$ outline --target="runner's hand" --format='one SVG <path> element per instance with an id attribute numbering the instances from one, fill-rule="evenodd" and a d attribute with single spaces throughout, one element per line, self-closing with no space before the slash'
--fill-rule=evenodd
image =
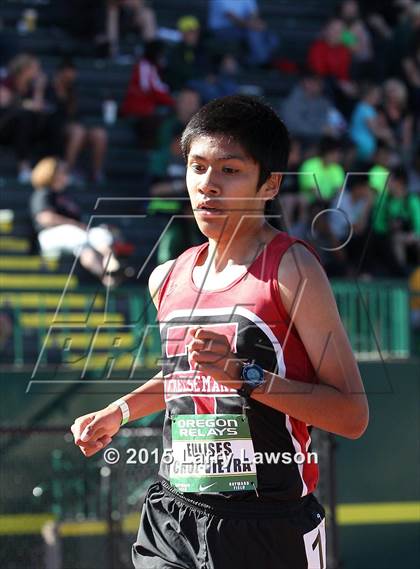
<path id="1" fill-rule="evenodd" d="M 210 375 L 219 383 L 233 389 L 241 387 L 240 371 L 242 367 L 242 361 L 231 351 L 231 347 L 228 339 L 225 335 L 214 332 L 204 328 L 190 329 L 194 337 L 188 345 L 189 359 L 193 367 L 195 366 L 201 373 Z"/>
<path id="2" fill-rule="evenodd" d="M 75 444 L 80 447 L 81 452 L 87 457 L 91 456 L 108 445 L 111 441 L 113 436 L 119 431 L 121 424 L 121 412 L 119 408 L 115 407 L 108 407 L 99 411 L 90 413 L 82 416 L 76 419 L 71 427 Z"/>

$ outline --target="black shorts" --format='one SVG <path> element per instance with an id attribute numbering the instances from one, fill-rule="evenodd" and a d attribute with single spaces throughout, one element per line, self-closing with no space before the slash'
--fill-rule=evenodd
<path id="1" fill-rule="evenodd" d="M 299 500 L 281 503 L 224 502 L 220 504 L 196 502 L 175 491 L 165 482 L 158 482 L 149 487 L 143 508 L 137 540 L 132 549 L 132 559 L 136 569 L 326 569 L 325 524 L 325 511 L 312 494 Z"/>

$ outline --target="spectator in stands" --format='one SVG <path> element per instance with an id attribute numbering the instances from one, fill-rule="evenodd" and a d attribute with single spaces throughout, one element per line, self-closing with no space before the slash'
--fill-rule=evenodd
<path id="1" fill-rule="evenodd" d="M 331 137 L 324 137 L 320 142 L 318 155 L 305 160 L 302 164 L 299 170 L 299 189 L 303 196 L 305 196 L 308 202 L 313 202 L 315 199 L 320 198 L 329 202 L 343 185 L 345 178 L 344 170 L 340 164 L 342 155 L 341 144 L 339 141 Z"/>
<path id="2" fill-rule="evenodd" d="M 177 23 L 178 30 L 182 33 L 182 38 L 181 42 L 177 43 L 170 49 L 168 59 L 168 64 L 165 75 L 166 79 L 172 90 L 178 90 L 185 86 L 190 80 L 197 79 L 204 77 L 209 68 L 209 62 L 207 52 L 204 48 L 201 39 L 201 29 L 199 20 L 194 16 L 187 15 L 180 18 Z"/>
<path id="3" fill-rule="evenodd" d="M 159 146 L 152 154 L 150 166 L 150 171 L 152 178 L 150 190 L 151 200 L 148 207 L 148 214 L 167 216 L 168 223 L 173 215 L 191 214 L 188 200 L 184 201 L 177 199 L 188 196 L 185 182 L 186 168 L 180 145 L 180 138 L 183 130 L 190 119 L 198 110 L 200 106 L 200 99 L 198 93 L 190 89 L 184 89 L 178 95 L 176 101 L 176 113 L 163 122 L 159 131 Z M 159 262 L 164 262 L 179 255 L 184 250 L 197 241 L 196 226 L 194 222 L 190 223 L 183 218 L 175 218 L 159 243 L 157 255 Z"/>
<path id="4" fill-rule="evenodd" d="M 402 61 L 402 77 L 409 91 L 409 103 L 414 112 L 415 116 L 420 117 L 420 33 L 418 33 L 415 39 L 406 51 Z M 416 128 L 420 129 L 420 119 L 418 118 Z"/>
<path id="5" fill-rule="evenodd" d="M 157 39 L 146 44 L 144 53 L 139 62 L 135 64 L 127 91 L 121 106 L 121 115 L 125 117 L 135 117 L 138 121 L 137 126 L 141 143 L 147 147 L 153 146 L 156 129 L 160 121 L 156 114 L 157 109 L 161 106 L 170 108 L 174 106 L 175 102 L 169 91 L 169 87 L 162 81 L 161 70 L 163 66 L 164 44 Z"/>
<path id="6" fill-rule="evenodd" d="M 55 158 L 48 157 L 43 159 L 34 167 L 31 178 L 34 191 L 30 200 L 30 211 L 34 226 L 38 234 L 38 239 L 42 254 L 54 254 L 71 253 L 79 257 L 81 264 L 108 286 L 116 284 L 116 272 L 119 268 L 119 263 L 112 252 L 113 238 L 112 233 L 105 227 L 88 228 L 81 220 L 80 210 L 78 206 L 64 191 L 68 181 L 66 165 Z"/>
<path id="7" fill-rule="evenodd" d="M 232 95 L 238 92 L 239 86 L 236 78 L 238 71 L 238 65 L 234 56 L 228 53 L 221 55 L 214 55 L 213 60 L 205 77 L 201 79 L 190 80 L 187 85 L 199 93 L 204 105 L 211 100 L 217 98 L 224 96 Z"/>
<path id="8" fill-rule="evenodd" d="M 409 263 L 415 266 L 420 263 L 420 195 L 408 191 L 408 176 L 406 170 L 402 167 L 396 167 L 390 177 L 387 193 L 377 198 L 373 217 L 374 239 L 373 248 L 375 257 L 380 258 L 392 276 L 407 276 L 409 272 Z"/>
<path id="9" fill-rule="evenodd" d="M 265 22 L 259 15 L 257 1 L 253 0 L 209 0 L 209 5 L 208 28 L 220 42 L 230 42 L 234 41 L 246 43 L 248 50 L 248 58 L 243 62 L 253 65 L 262 65 L 268 63 L 274 51 L 278 44 L 278 40 L 275 34 L 268 30 Z"/>
<path id="10" fill-rule="evenodd" d="M 18 180 L 22 183 L 30 183 L 31 165 L 30 161 L 33 154 L 35 144 L 40 143 L 44 152 L 60 152 L 62 148 L 60 133 L 55 121 L 51 114 L 47 112 L 45 104 L 45 91 L 47 80 L 36 57 L 26 54 L 20 54 L 11 60 L 8 67 L 8 74 L 0 82 L 0 143 L 11 145 L 15 150 L 18 161 Z"/>
<path id="11" fill-rule="evenodd" d="M 352 56 L 352 70 L 351 74 L 353 78 L 364 78 L 369 77 L 371 70 L 371 65 L 373 58 L 373 48 L 369 30 L 360 15 L 359 3 L 355 0 L 345 0 L 340 6 L 340 17 L 344 26 L 343 32 L 341 38 L 342 44 L 346 46 L 351 50 Z"/>
<path id="12" fill-rule="evenodd" d="M 142 41 L 147 42 L 151 41 L 155 39 L 157 30 L 156 17 L 154 10 L 143 0 L 107 0 L 106 35 L 109 43 L 111 56 L 116 56 L 119 50 L 120 32 L 120 14 L 121 10 L 128 15 L 131 26 L 140 34 Z"/>
<path id="13" fill-rule="evenodd" d="M 354 275 L 354 269 L 359 267 L 363 260 L 362 255 L 369 236 L 372 205 L 375 197 L 372 189 L 369 183 L 369 176 L 366 174 L 359 175 L 353 174 L 349 179 L 346 188 L 340 195 L 335 197 L 331 204 L 329 214 L 329 223 L 332 231 L 339 242 L 343 245 L 345 244 L 344 251 L 351 267 L 351 271 Z"/>
<path id="14" fill-rule="evenodd" d="M 328 124 L 328 115 L 332 105 L 331 101 L 323 94 L 323 79 L 309 70 L 303 74 L 303 76 L 299 83 L 294 87 L 288 96 L 284 101 L 282 107 L 282 117 L 287 125 L 290 132 L 294 135 L 308 142 L 317 142 L 326 131 Z"/>
<path id="15" fill-rule="evenodd" d="M 298 179 L 298 170 L 302 162 L 302 148 L 299 139 L 295 138 L 291 138 L 288 164 L 287 171 L 283 174 L 281 186 L 281 190 L 276 199 L 268 203 L 273 205 L 274 214 L 281 216 L 276 225 L 278 229 L 294 234 L 294 225 L 304 223 L 307 213 L 307 202 L 306 197 L 299 192 Z M 271 225 L 276 222 L 275 218 L 270 221 Z"/>
<path id="16" fill-rule="evenodd" d="M 293 230 L 293 235 L 303 239 L 315 248 L 321 260 L 323 266 L 329 277 L 341 277 L 346 275 L 349 269 L 346 256 L 342 248 L 340 243 L 331 230 L 328 212 L 329 205 L 327 201 L 317 199 L 310 204 L 308 208 L 308 216 L 300 223 L 295 226 Z"/>
<path id="17" fill-rule="evenodd" d="M 344 31 L 344 25 L 342 20 L 337 18 L 332 18 L 326 25 L 323 30 L 320 38 L 313 42 L 309 49 L 308 58 L 308 65 L 315 73 L 323 77 L 328 77 L 340 81 L 350 81 L 350 70 L 352 55 L 350 49 L 342 43 L 342 38 Z"/>
<path id="18" fill-rule="evenodd" d="M 372 162 L 372 164 L 368 171 L 370 185 L 375 191 L 379 195 L 386 189 L 392 165 L 393 165 L 393 157 L 394 155 L 389 145 L 379 140 Z"/>
<path id="19" fill-rule="evenodd" d="M 406 86 L 399 79 L 391 78 L 384 83 L 384 99 L 383 104 L 380 110 L 380 115 L 385 127 L 390 131 L 392 143 L 402 156 L 408 160 L 410 156 L 412 148 L 414 117 L 408 107 L 408 94 Z"/>
<path id="20" fill-rule="evenodd" d="M 416 43 L 420 33 L 420 2 L 412 2 L 405 2 L 406 6 L 403 10 L 393 34 L 391 70 L 390 75 L 399 76 L 401 72 L 401 63 L 413 49 Z"/>
<path id="21" fill-rule="evenodd" d="M 47 91 L 47 98 L 49 106 L 62 130 L 66 141 L 65 145 L 64 158 L 70 174 L 74 174 L 74 170 L 80 153 L 86 146 L 90 146 L 92 154 L 91 160 L 92 178 L 96 184 L 104 180 L 104 174 L 103 169 L 108 140 L 106 129 L 100 126 L 85 126 L 79 108 L 76 83 L 77 77 L 77 70 L 74 64 L 69 60 L 64 60 L 59 66 Z"/>
<path id="22" fill-rule="evenodd" d="M 419 142 L 414 156 L 412 162 L 411 167 L 409 171 L 409 191 L 420 195 L 420 142 Z"/>
<path id="23" fill-rule="evenodd" d="M 313 42 L 309 49 L 308 56 L 308 66 L 315 73 L 325 78 L 327 90 L 337 107 L 347 120 L 350 116 L 358 96 L 358 88 L 356 83 L 351 79 L 351 70 L 352 54 L 350 49 L 342 43 L 342 36 L 344 29 L 342 19 L 334 18 L 327 23 L 322 32 L 320 38 Z"/>
<path id="24" fill-rule="evenodd" d="M 351 139 L 355 144 L 357 148 L 357 158 L 362 161 L 367 161 L 372 158 L 376 150 L 377 144 L 377 140 L 380 139 L 389 144 L 392 144 L 393 140 L 392 134 L 389 128 L 380 119 L 377 109 L 381 101 L 381 89 L 372 83 L 364 86 L 361 99 L 352 113 L 349 133 Z"/>

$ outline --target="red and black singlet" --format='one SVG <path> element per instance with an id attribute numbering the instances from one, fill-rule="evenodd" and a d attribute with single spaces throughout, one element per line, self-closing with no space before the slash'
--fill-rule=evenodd
<path id="1" fill-rule="evenodd" d="M 300 337 L 281 301 L 278 283 L 278 269 L 282 256 L 293 243 L 299 242 L 314 252 L 307 243 L 280 232 L 266 245 L 243 275 L 224 288 L 212 291 L 200 290 L 193 281 L 192 272 L 200 253 L 207 247 L 208 243 L 188 249 L 178 257 L 160 289 L 158 307 L 158 318 L 162 343 L 163 374 L 171 376 L 165 380 L 166 411 L 163 432 L 163 448 L 171 450 L 171 416 L 182 414 L 226 414 L 243 412 L 243 400 L 235 391 L 219 385 L 209 376 L 205 376 L 190 367 L 186 346 L 191 339 L 188 329 L 197 324 L 228 336 L 233 351 L 241 358 L 253 360 L 266 370 L 297 381 L 316 383 L 317 377 Z M 251 398 L 247 412 L 255 453 L 302 453 L 306 456 L 310 449 L 311 438 L 306 424 Z M 287 500 L 299 498 L 315 490 L 318 478 L 318 466 L 312 462 L 286 464 L 281 461 L 271 465 L 264 462 L 257 464 L 258 492 L 260 499 Z M 236 500 L 254 500 L 256 495 L 247 491 L 219 495 Z M 159 475 L 169 480 L 169 467 L 162 460 Z"/>

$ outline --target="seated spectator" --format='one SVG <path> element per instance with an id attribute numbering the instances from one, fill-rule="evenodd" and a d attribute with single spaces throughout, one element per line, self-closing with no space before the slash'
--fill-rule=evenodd
<path id="1" fill-rule="evenodd" d="M 340 142 L 332 137 L 324 137 L 319 144 L 319 151 L 318 155 L 305 160 L 302 164 L 299 170 L 299 187 L 300 191 L 306 198 L 308 202 L 312 202 L 316 199 L 320 198 L 326 201 L 330 201 L 342 186 L 345 179 L 345 173 L 340 163 L 341 155 L 342 155 Z"/>
<path id="2" fill-rule="evenodd" d="M 360 268 L 363 261 L 362 256 L 369 235 L 372 205 L 374 200 L 374 194 L 369 183 L 369 178 L 367 174 L 358 175 L 354 174 L 349 178 L 347 186 L 344 191 L 334 198 L 330 206 L 329 217 L 329 223 L 332 231 L 336 238 L 344 247 L 344 251 L 351 267 L 351 272 L 354 276 L 356 268 Z"/>
<path id="3" fill-rule="evenodd" d="M 371 256 L 382 261 L 382 268 L 387 267 L 387 272 L 392 276 L 406 277 L 410 272 L 409 265 L 417 266 L 420 262 L 420 195 L 408 191 L 408 175 L 404 168 L 398 167 L 392 171 L 388 186 L 388 192 L 376 199 L 375 210 L 373 216 L 374 235 Z"/>
<path id="4" fill-rule="evenodd" d="M 18 181 L 24 184 L 29 183 L 31 174 L 31 161 L 36 143 L 41 146 L 43 152 L 60 152 L 62 148 L 60 132 L 52 115 L 46 111 L 45 100 L 46 76 L 42 71 L 39 61 L 36 57 L 21 53 L 10 61 L 7 76 L 0 81 L 0 143 L 12 146 L 18 159 Z"/>
<path id="5" fill-rule="evenodd" d="M 212 100 L 220 97 L 237 94 L 239 88 L 236 76 L 238 72 L 238 65 L 236 60 L 233 55 L 227 53 L 222 56 L 215 55 L 212 63 L 206 76 L 201 79 L 190 80 L 187 85 L 198 92 L 201 98 L 203 105 Z"/>
<path id="6" fill-rule="evenodd" d="M 168 63 L 165 75 L 165 79 L 173 90 L 178 90 L 185 86 L 191 80 L 198 79 L 205 76 L 209 66 L 208 56 L 201 40 L 201 30 L 199 20 L 193 16 L 183 16 L 177 21 L 177 26 L 182 35 L 182 40 L 171 48 L 168 55 Z"/>
<path id="7" fill-rule="evenodd" d="M 170 94 L 168 85 L 161 80 L 161 70 L 164 53 L 164 44 L 157 39 L 145 45 L 144 53 L 139 62 L 135 64 L 129 84 L 121 106 L 121 116 L 126 117 L 133 117 L 138 119 L 137 126 L 142 145 L 148 147 L 153 146 L 156 129 L 160 121 L 156 113 L 157 109 L 161 106 L 170 108 L 174 106 L 174 100 Z"/>
<path id="8" fill-rule="evenodd" d="M 62 130 L 66 139 L 64 157 L 71 175 L 73 172 L 81 152 L 88 144 L 91 148 L 92 156 L 92 180 L 97 183 L 103 181 L 104 177 L 103 168 L 108 139 L 106 130 L 100 126 L 84 126 L 82 117 L 79 110 L 76 84 L 77 76 L 77 70 L 74 64 L 68 60 L 61 63 L 56 72 L 47 91 L 47 98 L 49 106 Z"/>
<path id="9" fill-rule="evenodd" d="M 178 216 L 193 215 L 188 200 L 178 199 L 188 197 L 185 179 L 186 173 L 186 167 L 180 144 L 181 135 L 187 123 L 200 107 L 200 99 L 198 93 L 190 89 L 185 89 L 178 94 L 176 101 L 176 113 L 172 116 L 165 119 L 160 128 L 158 137 L 159 146 L 151 155 L 150 171 L 152 178 L 149 192 L 151 197 L 147 210 L 149 214 L 165 216 L 170 224 L 159 242 L 157 254 L 157 262 L 162 263 L 172 258 L 176 258 L 185 249 L 200 242 L 200 237 L 193 219 L 189 220 L 184 217 L 172 217 L 173 215 Z"/>
<path id="10" fill-rule="evenodd" d="M 308 58 L 308 64 L 310 69 L 315 73 L 323 77 L 328 77 L 337 80 L 350 81 L 350 69 L 352 56 L 351 50 L 342 43 L 342 36 L 344 32 L 344 25 L 341 19 L 333 18 L 326 25 L 323 30 L 320 38 L 313 42 L 309 49 Z"/>
<path id="11" fill-rule="evenodd" d="M 267 30 L 267 25 L 260 17 L 258 13 L 258 6 L 256 0 L 236 0 L 233 2 L 229 0 L 209 0 L 208 28 L 220 42 L 229 42 L 236 41 L 245 43 L 248 49 L 248 56 L 244 62 L 250 65 L 260 65 L 267 64 L 270 60 L 274 51 L 278 44 L 278 40 L 275 34 Z"/>
<path id="12" fill-rule="evenodd" d="M 342 44 L 346 46 L 351 50 L 352 56 L 352 76 L 359 79 L 368 77 L 371 70 L 371 66 L 373 59 L 373 49 L 369 29 L 361 18 L 360 14 L 359 3 L 355 0 L 345 0 L 340 6 L 340 17 L 343 23 L 344 27 L 342 35 Z"/>
<path id="13" fill-rule="evenodd" d="M 332 106 L 331 102 L 323 93 L 323 79 L 317 75 L 308 71 L 303 76 L 301 80 L 292 90 L 288 96 L 284 101 L 282 107 L 282 117 L 287 125 L 290 132 L 301 139 L 305 139 L 311 142 L 318 141 L 327 129 L 328 123 L 328 114 Z"/>
<path id="14" fill-rule="evenodd" d="M 377 109 L 381 101 L 381 91 L 378 86 L 371 84 L 364 87 L 361 100 L 356 106 L 351 116 L 350 131 L 350 137 L 357 147 L 357 158 L 362 161 L 367 161 L 371 159 L 376 151 L 378 138 L 390 145 L 394 141 L 390 130 L 380 119 Z"/>
<path id="15" fill-rule="evenodd" d="M 154 40 L 157 32 L 156 17 L 154 10 L 146 4 L 145 0 L 107 0 L 106 33 L 107 39 L 109 43 L 111 56 L 116 56 L 119 50 L 120 32 L 120 15 L 121 10 L 127 13 L 131 26 L 140 34 L 142 41 L 147 42 Z"/>
<path id="16" fill-rule="evenodd" d="M 408 107 L 408 92 L 406 86 L 398 79 L 390 78 L 384 84 L 384 97 L 383 104 L 380 110 L 380 116 L 385 128 L 389 130 L 391 134 L 392 144 L 404 158 L 408 160 L 410 156 L 412 148 L 414 118 Z"/>
<path id="17" fill-rule="evenodd" d="M 390 147 L 385 143 L 379 141 L 372 161 L 372 164 L 368 171 L 370 185 L 379 196 L 386 188 L 393 161 L 393 154 Z"/>
<path id="18" fill-rule="evenodd" d="M 295 138 L 291 138 L 287 171 L 283 173 L 281 185 L 281 190 L 275 200 L 270 200 L 266 205 L 265 216 L 271 215 L 275 216 L 270 219 L 270 224 L 275 226 L 279 230 L 294 234 L 294 226 L 305 221 L 307 213 L 307 202 L 306 197 L 299 192 L 297 172 L 302 161 L 302 151 L 300 141 Z"/>
<path id="19" fill-rule="evenodd" d="M 409 191 L 420 195 L 420 141 L 417 148 L 417 149 L 413 158 L 411 167 L 409 171 Z"/>
<path id="20" fill-rule="evenodd" d="M 86 269 L 99 278 L 105 285 L 111 286 L 117 283 L 115 273 L 119 268 L 119 263 L 112 252 L 113 240 L 112 233 L 105 227 L 88 228 L 81 220 L 80 210 L 78 206 L 64 191 L 68 181 L 66 166 L 55 158 L 49 157 L 43 159 L 34 167 L 31 178 L 34 191 L 30 199 L 30 211 L 42 253 L 48 255 L 54 254 L 71 253 L 79 257 L 81 263 Z"/>
<path id="21" fill-rule="evenodd" d="M 409 104 L 413 111 L 415 116 L 417 116 L 417 125 L 415 125 L 415 129 L 420 129 L 420 118 L 419 120 L 420 112 L 420 33 L 418 33 L 404 55 L 402 62 L 402 77 L 409 91 Z"/>
<path id="22" fill-rule="evenodd" d="M 298 237 L 313 245 L 319 256 L 322 264 L 329 277 L 342 277 L 347 275 L 349 268 L 347 262 L 347 258 L 342 248 L 340 243 L 331 230 L 329 222 L 328 210 L 329 206 L 328 202 L 321 200 L 315 200 L 309 205 L 308 212 L 308 216 L 300 223 L 295 225 L 293 229 L 293 236 Z"/>

